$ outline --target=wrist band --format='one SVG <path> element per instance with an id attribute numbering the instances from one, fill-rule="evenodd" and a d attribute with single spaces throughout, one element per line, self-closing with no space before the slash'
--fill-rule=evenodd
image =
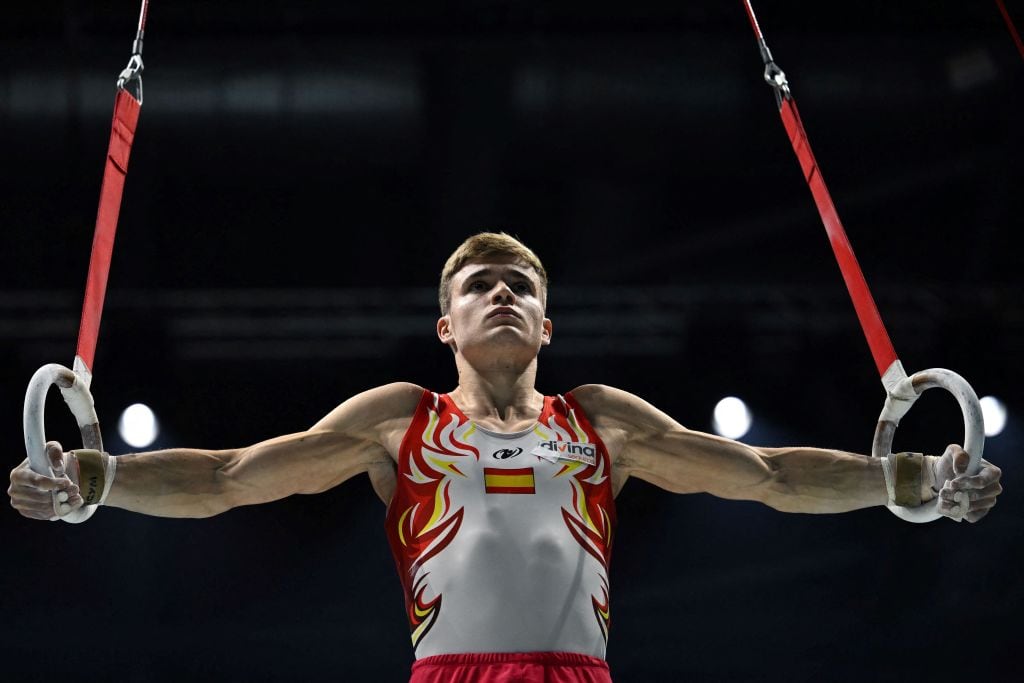
<path id="1" fill-rule="evenodd" d="M 79 486 L 84 502 L 81 507 L 55 518 L 68 523 L 78 524 L 88 520 L 95 512 L 99 505 L 103 504 L 111 488 L 116 470 L 116 458 L 96 450 L 88 449 L 82 449 L 68 453 L 77 460 L 79 472 Z"/>
<path id="2" fill-rule="evenodd" d="M 900 453 L 895 455 L 894 492 L 893 501 L 896 505 L 904 507 L 916 507 L 922 504 L 922 483 L 924 456 L 919 453 Z"/>
<path id="3" fill-rule="evenodd" d="M 891 464 L 888 457 L 880 458 L 883 470 L 889 506 L 893 504 L 895 499 L 894 478 Z"/>
<path id="4" fill-rule="evenodd" d="M 889 501 L 889 504 L 904 507 L 919 507 L 922 502 L 922 491 L 924 456 L 919 453 L 899 453 L 892 456 L 894 463 L 887 458 L 882 458 L 882 464 Z"/>
<path id="5" fill-rule="evenodd" d="M 102 495 L 98 504 L 100 505 L 104 504 L 112 487 L 116 472 L 117 458 L 105 453 L 106 473 L 105 483 Z"/>
<path id="6" fill-rule="evenodd" d="M 85 505 L 101 505 L 105 500 L 110 489 L 116 469 L 116 460 L 108 455 L 92 449 L 82 449 L 71 452 L 77 459 L 79 467 L 79 485 Z"/>

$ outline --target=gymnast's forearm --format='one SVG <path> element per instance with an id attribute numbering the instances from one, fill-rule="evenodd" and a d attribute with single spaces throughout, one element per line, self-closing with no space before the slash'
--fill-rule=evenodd
<path id="1" fill-rule="evenodd" d="M 247 447 L 227 450 L 172 449 L 118 457 L 111 486 L 105 504 L 147 514 L 174 517 L 209 517 L 239 506 L 270 502 L 295 494 L 310 494 L 324 491 L 362 472 L 380 456 L 380 447 L 376 442 L 329 429 L 315 428 L 308 431 L 275 437 Z"/>
<path id="2" fill-rule="evenodd" d="M 225 511 L 235 506 L 228 477 L 224 474 L 235 460 L 241 457 L 239 449 L 217 451 L 193 449 L 170 449 L 151 452 L 117 456 L 116 475 L 104 504 L 144 514 L 168 517 L 209 517 Z"/>
<path id="3" fill-rule="evenodd" d="M 810 448 L 759 449 L 772 474 L 764 489 L 763 502 L 779 510 L 790 512 L 819 513 L 835 513 L 886 504 L 889 499 L 881 459 L 833 450 Z M 927 500 L 934 496 L 931 489 L 932 477 L 922 475 L 920 486 L 920 500 Z M 934 457 L 925 455 L 923 471 L 930 473 Z"/>

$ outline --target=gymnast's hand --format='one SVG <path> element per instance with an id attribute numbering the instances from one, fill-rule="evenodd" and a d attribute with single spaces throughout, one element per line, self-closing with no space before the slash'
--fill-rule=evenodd
<path id="1" fill-rule="evenodd" d="M 46 454 L 56 477 L 39 474 L 30 469 L 27 458 L 10 473 L 10 485 L 8 492 L 12 506 L 22 515 L 31 519 L 56 520 L 83 505 L 84 501 L 80 493 L 77 478 L 78 469 L 75 465 L 73 454 L 65 454 L 59 443 L 51 441 L 46 444 Z M 53 492 L 57 493 L 55 502 Z"/>
<path id="2" fill-rule="evenodd" d="M 1002 491 L 1000 483 L 1001 469 L 982 458 L 980 471 L 974 475 L 966 475 L 970 456 L 959 446 L 954 444 L 947 447 L 943 455 L 932 460 L 933 483 L 931 488 L 939 498 L 938 510 L 941 514 L 958 520 L 965 517 L 970 522 L 976 522 L 986 515 L 996 503 L 996 499 Z"/>

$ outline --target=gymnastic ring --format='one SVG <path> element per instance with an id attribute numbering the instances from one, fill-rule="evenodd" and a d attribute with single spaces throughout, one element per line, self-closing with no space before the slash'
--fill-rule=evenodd
<path id="1" fill-rule="evenodd" d="M 936 368 L 917 372 L 910 377 L 904 376 L 891 385 L 874 434 L 872 449 L 872 456 L 889 458 L 895 471 L 895 457 L 891 451 L 894 435 L 900 420 L 925 390 L 933 388 L 942 388 L 954 395 L 960 406 L 965 426 L 964 449 L 970 457 L 967 474 L 972 475 L 979 471 L 985 442 L 984 423 L 980 403 L 974 390 L 964 378 L 949 370 Z M 938 511 L 939 499 L 937 495 L 934 500 L 920 506 L 911 508 L 888 504 L 889 509 L 896 515 L 906 521 L 918 523 L 930 522 L 942 516 Z"/>
<path id="2" fill-rule="evenodd" d="M 75 418 L 79 427 L 84 448 L 103 451 L 102 437 L 92 395 L 85 379 L 74 371 L 58 364 L 47 364 L 38 369 L 31 378 L 26 393 L 23 418 L 25 444 L 31 470 L 39 474 L 51 477 L 55 475 L 45 454 L 45 435 L 44 416 L 46 397 L 51 386 L 58 386 L 65 401 Z M 88 505 L 61 516 L 63 520 L 74 523 L 84 522 L 94 513 L 97 505 Z M 55 499 L 55 514 L 57 509 Z"/>

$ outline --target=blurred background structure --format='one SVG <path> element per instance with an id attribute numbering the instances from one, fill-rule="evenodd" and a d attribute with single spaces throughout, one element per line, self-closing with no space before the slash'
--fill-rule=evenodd
<path id="1" fill-rule="evenodd" d="M 552 394 L 597 381 L 636 392 L 692 428 L 711 431 L 713 407 L 726 395 L 742 397 L 753 417 L 744 441 L 758 445 L 811 445 L 867 452 L 884 395 L 808 191 L 781 124 L 741 2 L 464 0 L 455 2 L 154 2 L 146 29 L 145 97 L 125 192 L 92 388 L 111 452 L 130 452 L 115 428 L 122 410 L 139 401 L 153 408 L 160 430 L 154 445 L 230 448 L 306 428 L 349 395 L 378 384 L 403 379 L 444 391 L 456 385 L 449 352 L 435 340 L 436 282 L 445 258 L 467 235 L 505 229 L 536 250 L 550 270 L 554 344 L 541 353 L 538 389 Z M 1022 503 L 1024 299 L 1018 234 L 1024 209 L 1024 66 L 994 2 L 780 3 L 755 3 L 768 44 L 789 78 L 824 175 L 905 367 L 951 367 L 1007 407 L 1006 428 L 987 442 L 986 457 L 1004 468 L 1005 495 L 983 524 L 910 525 L 879 509 L 838 516 L 787 516 L 754 504 L 666 494 L 637 480 L 620 494 L 609 658 L 616 681 L 1002 680 L 1022 641 L 1024 510 Z M 155 519 L 104 508 L 84 527 L 29 522 L 10 510 L 0 516 L 3 545 L 0 641 L 5 681 L 53 680 L 90 671 L 112 681 L 267 680 L 401 681 L 412 660 L 398 582 L 382 531 L 384 509 L 362 477 L 321 495 L 235 511 L 204 521 Z M 0 403 L 10 467 L 22 458 L 20 418 L 23 388 L 38 365 L 72 360 L 116 77 L 129 56 L 139 6 L 133 0 L 20 4 L 0 21 L 0 218 L 4 223 L 0 299 Z M 900 428 L 897 447 L 936 453 L 963 435 L 958 410 L 949 395 L 925 396 Z M 68 446 L 78 444 L 74 423 L 54 395 L 47 427 Z M 1006 0 L 1018 27 L 1024 25 L 1024 2 Z"/>

